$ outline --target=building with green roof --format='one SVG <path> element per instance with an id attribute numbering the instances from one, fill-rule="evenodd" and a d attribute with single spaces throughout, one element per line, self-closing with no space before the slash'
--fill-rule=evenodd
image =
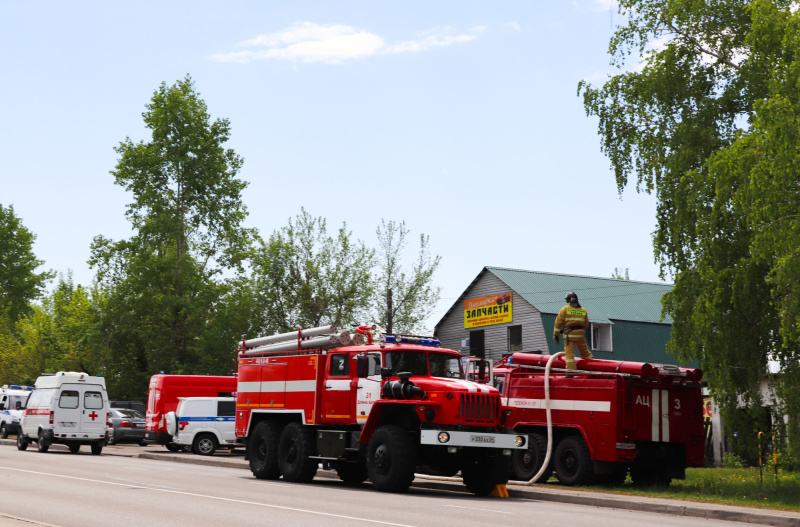
<path id="1" fill-rule="evenodd" d="M 460 349 L 465 354 L 481 356 L 494 361 L 506 354 L 519 351 L 545 353 L 554 353 L 564 349 L 552 340 L 554 322 L 558 312 L 565 304 L 566 292 L 574 291 L 578 296 L 581 305 L 587 310 L 591 327 L 587 335 L 594 357 L 602 359 L 669 364 L 678 364 L 676 359 L 666 353 L 666 344 L 670 338 L 672 320 L 661 315 L 661 300 L 664 294 L 672 289 L 672 284 L 580 276 L 492 267 L 485 267 L 435 326 L 435 333 L 445 348 Z"/>

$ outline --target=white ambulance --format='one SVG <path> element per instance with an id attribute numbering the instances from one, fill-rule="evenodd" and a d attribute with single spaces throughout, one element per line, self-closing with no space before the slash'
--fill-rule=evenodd
<path id="1" fill-rule="evenodd" d="M 21 418 L 24 412 L 25 404 L 28 397 L 33 389 L 33 387 L 14 385 L 3 385 L 0 389 L 0 438 L 6 439 L 9 434 L 17 434 L 19 429 Z"/>
<path id="2" fill-rule="evenodd" d="M 107 430 L 106 426 L 109 408 L 104 378 L 80 372 L 59 372 L 54 375 L 47 375 L 38 378 L 28 400 L 21 423 L 21 430 L 17 437 L 17 448 L 24 451 L 30 442 L 36 442 L 38 452 L 46 452 L 51 444 L 58 443 L 67 445 L 72 453 L 77 452 L 82 444 L 91 444 L 91 452 L 96 455 L 100 454 L 105 443 Z"/>

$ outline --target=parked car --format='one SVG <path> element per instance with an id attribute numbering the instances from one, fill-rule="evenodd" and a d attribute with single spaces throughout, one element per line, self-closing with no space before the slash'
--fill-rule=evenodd
<path id="1" fill-rule="evenodd" d="M 136 410 L 121 408 L 111 408 L 109 417 L 108 444 L 128 442 L 137 443 L 144 446 L 145 427 L 146 421 L 145 415 Z"/>
<path id="2" fill-rule="evenodd" d="M 179 403 L 175 412 L 168 412 L 166 416 L 167 430 L 172 437 L 175 444 L 181 447 L 189 447 L 193 453 L 200 455 L 213 455 L 218 448 L 233 449 L 236 441 L 235 432 L 235 399 L 231 397 L 192 397 L 188 398 L 179 398 Z"/>
<path id="3" fill-rule="evenodd" d="M 123 400 L 121 401 L 109 401 L 110 407 L 117 409 L 130 409 L 135 410 L 143 414 L 146 414 L 146 405 L 143 401 L 127 400 Z"/>

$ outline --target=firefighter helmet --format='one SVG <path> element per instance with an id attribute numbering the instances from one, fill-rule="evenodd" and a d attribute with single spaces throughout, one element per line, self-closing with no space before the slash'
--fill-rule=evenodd
<path id="1" fill-rule="evenodd" d="M 565 301 L 572 307 L 580 307 L 576 293 L 572 291 L 571 291 L 567 293 L 565 297 Z"/>

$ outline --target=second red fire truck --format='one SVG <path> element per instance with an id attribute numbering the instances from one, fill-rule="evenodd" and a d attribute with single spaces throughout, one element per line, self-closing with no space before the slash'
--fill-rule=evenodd
<path id="1" fill-rule="evenodd" d="M 382 336 L 373 344 L 370 328 L 359 327 L 354 335 L 329 326 L 243 341 L 238 353 L 238 375 L 236 425 L 237 440 L 246 445 L 251 472 L 258 478 L 305 482 L 313 479 L 321 462 L 329 463 L 345 483 L 358 484 L 369 478 L 376 489 L 388 492 L 404 492 L 418 472 L 447 476 L 460 471 L 467 489 L 478 495 L 486 495 L 508 480 L 511 452 L 526 448 L 525 434 L 515 434 L 504 427 L 500 393 L 493 386 L 462 380 L 461 355 L 456 351 L 440 348 L 436 339 L 407 336 Z"/>
<path id="2" fill-rule="evenodd" d="M 545 482 L 554 471 L 560 482 L 567 485 L 582 485 L 594 483 L 621 484 L 629 472 L 634 483 L 667 485 L 673 479 L 685 479 L 685 467 L 703 467 L 704 457 L 702 370 L 657 364 L 589 359 L 577 359 L 578 371 L 566 370 L 563 357 L 556 357 L 551 365 L 549 384 L 552 432 L 551 462 L 537 481 Z M 502 394 L 503 404 L 509 414 L 506 425 L 529 437 L 529 449 L 513 454 L 512 479 L 529 481 L 538 473 L 544 461 L 547 442 L 547 422 L 545 408 L 545 367 L 551 356 L 526 353 L 515 353 L 495 364 L 494 383 Z"/>

